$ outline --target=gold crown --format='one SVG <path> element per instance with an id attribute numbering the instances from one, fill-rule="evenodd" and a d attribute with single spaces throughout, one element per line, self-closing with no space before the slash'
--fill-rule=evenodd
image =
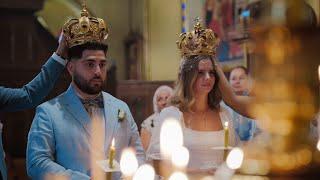
<path id="1" fill-rule="evenodd" d="M 215 34 L 211 29 L 203 29 L 200 24 L 199 19 L 196 19 L 196 23 L 194 26 L 194 31 L 189 32 L 180 34 L 179 41 L 177 41 L 177 44 L 180 51 L 182 57 L 187 57 L 195 55 L 216 55 L 216 51 L 217 47 L 219 44 L 219 40 Z"/>
<path id="2" fill-rule="evenodd" d="M 85 2 L 83 2 L 82 7 L 83 5 L 83 8 L 81 12 L 81 17 L 77 19 L 73 18 L 66 22 L 63 27 L 63 32 L 66 38 L 69 48 L 79 45 L 81 45 L 90 42 L 103 43 L 104 40 L 107 39 L 109 30 L 108 29 L 103 19 L 98 18 L 94 17 L 89 17 L 89 13 L 86 8 Z"/>

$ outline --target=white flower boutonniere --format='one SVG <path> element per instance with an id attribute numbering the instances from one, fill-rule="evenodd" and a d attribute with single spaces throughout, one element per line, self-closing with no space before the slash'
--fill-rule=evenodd
<path id="1" fill-rule="evenodd" d="M 121 122 L 125 120 L 126 115 L 125 111 L 124 111 L 120 109 L 118 109 L 118 121 Z"/>

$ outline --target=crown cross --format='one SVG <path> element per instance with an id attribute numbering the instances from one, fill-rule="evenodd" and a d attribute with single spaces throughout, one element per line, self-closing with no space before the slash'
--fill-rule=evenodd
<path id="1" fill-rule="evenodd" d="M 200 34 L 202 28 L 200 22 L 201 21 L 200 17 L 196 17 L 195 20 L 195 26 L 194 24 L 195 33 Z"/>
<path id="2" fill-rule="evenodd" d="M 88 17 L 89 15 L 88 10 L 87 12 L 86 0 L 83 0 L 82 3 L 81 17 L 84 16 Z"/>
<path id="3" fill-rule="evenodd" d="M 83 9 L 86 9 L 86 0 L 82 0 L 82 5 Z"/>

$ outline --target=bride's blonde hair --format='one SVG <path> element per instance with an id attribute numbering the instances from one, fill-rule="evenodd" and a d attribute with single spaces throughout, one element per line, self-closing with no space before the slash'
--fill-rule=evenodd
<path id="1" fill-rule="evenodd" d="M 197 56 L 184 57 L 181 62 L 179 70 L 178 81 L 177 79 L 176 84 L 171 101 L 171 105 L 178 107 L 182 111 L 191 111 L 191 107 L 195 104 L 195 96 L 193 86 L 196 80 L 198 73 L 198 65 L 200 61 L 206 59 L 210 59 L 212 63 L 215 74 L 214 73 L 215 78 L 215 82 L 213 87 L 208 96 L 208 104 L 211 109 L 218 109 L 221 101 L 221 95 L 220 91 L 218 87 L 219 77 L 216 71 L 214 64 L 213 56 L 205 55 L 195 55 Z"/>

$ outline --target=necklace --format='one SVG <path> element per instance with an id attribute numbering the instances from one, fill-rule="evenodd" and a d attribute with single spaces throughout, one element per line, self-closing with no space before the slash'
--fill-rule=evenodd
<path id="1" fill-rule="evenodd" d="M 207 110 L 204 114 L 203 120 L 205 125 L 204 128 L 205 130 L 207 127 L 207 115 L 206 117 L 207 113 Z"/>
<path id="2" fill-rule="evenodd" d="M 200 112 L 196 113 L 198 112 L 193 112 L 189 113 L 191 114 L 191 117 L 188 117 L 187 123 L 187 127 L 192 129 L 191 124 L 191 119 L 197 119 L 196 117 L 198 113 L 202 114 L 201 115 L 200 121 L 201 120 L 202 120 L 204 125 L 204 129 L 208 128 L 207 127 L 207 116 L 206 116 L 209 109 L 206 110 L 201 112 Z"/>

